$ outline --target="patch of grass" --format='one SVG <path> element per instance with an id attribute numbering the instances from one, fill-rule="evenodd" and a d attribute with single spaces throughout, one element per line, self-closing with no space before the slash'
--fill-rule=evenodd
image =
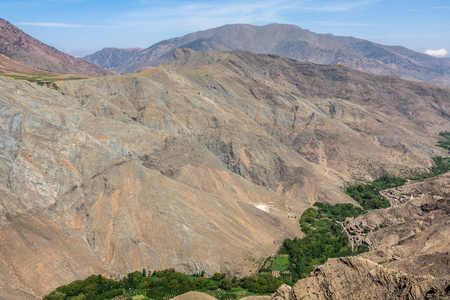
<path id="1" fill-rule="evenodd" d="M 325 222 L 317 220 L 313 222 L 312 226 L 316 229 L 322 229 L 327 227 L 325 223 Z"/>
<path id="2" fill-rule="evenodd" d="M 438 134 L 448 140 L 446 141 L 439 141 L 437 144 L 437 146 L 441 147 L 449 151 L 450 153 L 450 132 L 446 131 L 442 131 Z"/>
<path id="3" fill-rule="evenodd" d="M 340 251 L 339 252 L 341 253 L 350 251 L 349 250 L 349 249 L 348 245 L 344 245 L 346 246 L 341 247 Z"/>
<path id="4" fill-rule="evenodd" d="M 288 265 L 279 265 L 275 264 L 271 269 L 274 271 L 283 271 L 287 269 L 288 267 Z"/>
<path id="5" fill-rule="evenodd" d="M 209 74 L 205 71 L 196 71 L 198 72 L 192 72 L 188 74 L 190 75 L 207 75 Z"/>
<path id="6" fill-rule="evenodd" d="M 289 257 L 286 255 L 278 255 L 276 258 L 276 264 L 281 266 L 285 266 L 289 264 Z"/>
<path id="7" fill-rule="evenodd" d="M 87 78 L 77 77 L 72 77 L 52 76 L 45 76 L 33 74 L 23 75 L 10 75 L 4 74 L 6 75 L 1 75 L 7 77 L 14 79 L 23 80 L 25 80 L 30 82 L 39 83 L 53 83 L 56 81 L 65 81 L 80 80 L 85 79 Z"/>

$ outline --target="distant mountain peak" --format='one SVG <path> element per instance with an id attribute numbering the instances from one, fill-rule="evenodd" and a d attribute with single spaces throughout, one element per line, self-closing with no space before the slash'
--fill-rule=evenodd
<path id="1" fill-rule="evenodd" d="M 450 86 L 450 62 L 410 50 L 400 46 L 387 46 L 352 37 L 335 36 L 331 34 L 317 34 L 294 25 L 273 23 L 262 26 L 257 26 L 245 24 L 230 24 L 215 28 L 193 33 L 180 37 L 162 41 L 146 49 L 129 51 L 129 49 L 103 50 L 82 58 L 88 61 L 123 74 L 135 72 L 143 68 L 168 63 L 172 57 L 173 51 L 177 48 L 190 48 L 194 50 L 204 50 L 227 51 L 237 49 L 266 54 L 274 54 L 300 61 L 307 61 L 319 64 L 342 64 L 363 71 L 379 75 L 390 75 L 413 81 L 423 81 Z"/>

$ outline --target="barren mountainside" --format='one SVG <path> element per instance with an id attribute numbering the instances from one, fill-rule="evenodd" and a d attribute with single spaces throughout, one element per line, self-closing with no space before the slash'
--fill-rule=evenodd
<path id="1" fill-rule="evenodd" d="M 44 295 L 58 286 L 93 274 L 121 274 L 145 268 L 151 270 L 173 267 L 182 272 L 219 272 L 241 276 L 257 269 L 261 260 L 275 251 L 283 239 L 302 236 L 296 217 L 316 201 L 335 203 L 354 201 L 342 192 L 344 185 L 360 180 L 370 180 L 383 174 L 404 174 L 412 170 L 423 171 L 432 164 L 431 156 L 447 154 L 444 149 L 435 146 L 439 131 L 449 129 L 450 89 L 430 84 L 409 82 L 393 77 L 376 76 L 341 66 L 326 66 L 242 51 L 223 52 L 182 49 L 176 51 L 169 65 L 146 69 L 136 74 L 57 83 L 57 89 L 51 89 L 23 81 L 0 77 L 0 197 L 0 297 L 32 299 Z"/>
<path id="2" fill-rule="evenodd" d="M 89 55 L 84 57 L 83 59 L 97 65 L 101 66 L 106 69 L 114 71 L 118 70 L 123 62 L 133 59 L 144 49 L 140 48 L 127 48 L 123 49 L 113 48 L 105 48 L 101 50 L 103 51 L 98 52 L 94 55 Z"/>
<path id="3" fill-rule="evenodd" d="M 271 24 L 263 26 L 257 26 L 241 24 L 234 24 L 197 32 L 180 37 L 162 41 L 146 49 L 119 49 L 107 48 L 82 58 L 88 61 L 122 74 L 135 72 L 147 66 L 157 66 L 169 62 L 175 48 L 188 48 L 199 51 L 208 50 L 226 51 L 238 49 L 267 54 L 274 54 L 301 61 L 306 61 L 318 64 L 342 64 L 358 70 L 380 75 L 390 75 L 409 80 L 430 82 L 450 86 L 450 62 L 424 54 L 418 53 L 400 46 L 387 46 L 356 38 L 350 37 L 335 36 L 331 34 L 317 34 L 293 25 L 277 24 Z"/>
<path id="4" fill-rule="evenodd" d="M 367 244 L 372 251 L 361 255 L 375 262 L 379 262 L 390 268 L 402 271 L 412 275 L 431 275 L 435 277 L 450 276 L 450 199 L 449 195 L 450 189 L 450 173 L 446 173 L 435 178 L 409 183 L 403 186 L 383 191 L 383 195 L 390 199 L 392 207 L 384 210 L 375 210 L 344 223 L 345 230 L 349 235 L 352 244 Z"/>
<path id="5" fill-rule="evenodd" d="M 293 299 L 303 299 L 307 300 L 318 299 L 327 299 L 331 300 L 338 299 L 450 299 L 450 277 L 437 279 L 430 276 L 416 277 L 397 271 L 391 270 L 365 259 L 357 257 L 343 258 L 330 259 L 323 265 L 318 267 L 306 278 L 299 281 L 292 289 L 284 300 Z M 272 299 L 277 300 L 274 296 Z"/>
<path id="6" fill-rule="evenodd" d="M 5 20 L 0 19 L 0 54 L 18 62 L 43 71 L 47 71 L 63 73 L 72 73 L 95 76 L 110 75 L 114 73 L 98 66 L 63 53 L 54 48 L 47 45 L 39 41 L 28 35 L 21 30 Z"/>

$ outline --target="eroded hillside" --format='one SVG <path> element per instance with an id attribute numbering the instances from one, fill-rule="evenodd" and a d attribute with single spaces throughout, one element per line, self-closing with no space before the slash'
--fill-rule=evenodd
<path id="1" fill-rule="evenodd" d="M 301 235 L 297 220 L 291 219 L 318 200 L 334 203 L 353 201 L 341 191 L 345 184 L 362 179 L 371 179 L 385 173 L 399 174 L 412 170 L 424 170 L 432 164 L 429 156 L 446 153 L 443 149 L 434 147 L 438 130 L 445 130 L 449 123 L 449 89 L 432 85 L 407 82 L 391 77 L 377 77 L 338 66 L 319 66 L 276 57 L 240 52 L 197 52 L 179 49 L 170 65 L 146 70 L 138 74 L 58 83 L 56 90 L 17 80 L 0 78 L 1 104 L 0 199 L 0 266 L 8 275 L 0 288 L 0 296 L 11 290 L 35 296 L 43 295 L 57 286 L 94 273 L 124 273 L 144 268 L 152 270 L 173 267 L 186 272 L 225 272 L 230 275 L 243 275 L 257 268 L 259 260 L 274 251 L 284 238 Z"/>
<path id="2" fill-rule="evenodd" d="M 352 244 L 367 244 L 373 250 L 361 256 L 380 263 L 390 268 L 395 269 L 414 275 L 431 275 L 435 277 L 450 276 L 449 240 L 450 234 L 450 173 L 446 173 L 435 178 L 409 183 L 403 186 L 381 192 L 391 201 L 391 207 L 384 210 L 375 210 L 354 219 L 350 219 L 343 224 L 350 238 Z"/>
<path id="3" fill-rule="evenodd" d="M 319 267 L 306 278 L 299 281 L 292 289 L 286 287 L 282 298 L 276 298 L 276 293 L 272 299 L 276 300 L 281 299 L 285 300 L 292 299 L 306 299 L 310 300 L 315 299 L 384 299 L 448 299 L 450 296 L 449 289 L 450 277 L 437 279 L 430 276 L 412 276 L 399 271 L 394 271 L 362 258 L 358 257 L 350 257 L 348 258 L 341 258 L 331 259 L 323 265 Z M 284 291 L 281 287 L 279 292 Z"/>
<path id="4" fill-rule="evenodd" d="M 44 74 L 48 72 L 82 74 L 92 76 L 101 76 L 115 74 L 113 72 L 103 69 L 97 65 L 92 64 L 64 53 L 35 39 L 24 32 L 7 21 L 0 18 L 0 54 L 12 60 L 13 61 L 6 61 L 7 64 L 5 69 L 5 60 L 0 57 L 0 73 L 6 72 L 10 73 L 9 64 L 13 63 L 13 71 L 16 72 L 18 71 L 27 73 L 31 72 L 36 74 Z"/>

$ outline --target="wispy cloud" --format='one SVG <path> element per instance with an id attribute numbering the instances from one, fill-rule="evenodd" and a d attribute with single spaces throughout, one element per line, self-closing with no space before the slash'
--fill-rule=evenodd
<path id="1" fill-rule="evenodd" d="M 0 8 L 2 6 L 15 6 L 17 7 L 19 5 L 34 6 L 65 5 L 75 3 L 83 2 L 85 0 L 2 0 L 0 4 Z"/>
<path id="2" fill-rule="evenodd" d="M 406 11 L 413 12 L 422 12 L 422 10 L 416 9 L 406 9 Z"/>
<path id="3" fill-rule="evenodd" d="M 67 28 L 117 28 L 120 26 L 115 26 L 95 25 L 91 25 L 73 24 L 61 23 L 41 22 L 17 22 L 16 25 L 27 26 L 35 26 L 46 27 Z"/>
<path id="4" fill-rule="evenodd" d="M 344 1 L 303 1 L 305 3 L 300 3 L 296 5 L 297 8 L 303 10 L 317 12 L 343 12 L 365 7 L 372 5 L 381 1 L 381 0 L 348 0 Z"/>
<path id="5" fill-rule="evenodd" d="M 335 22 L 329 21 L 331 22 L 325 21 L 327 22 L 310 22 L 313 24 L 317 24 L 330 26 L 355 26 L 374 27 L 389 27 L 386 25 L 380 24 L 366 23 L 362 23 L 344 22 Z"/>
<path id="6" fill-rule="evenodd" d="M 425 54 L 427 54 L 431 56 L 439 57 L 443 57 L 447 55 L 448 53 L 446 49 L 441 49 L 437 50 L 427 49 L 425 52 Z"/>
<path id="7" fill-rule="evenodd" d="M 118 17 L 117 24 L 124 26 L 159 26 L 163 24 L 170 27 L 171 25 L 179 27 L 181 23 L 183 27 L 190 30 L 196 30 L 220 26 L 221 25 L 233 23 L 249 23 L 286 22 L 281 16 L 282 11 L 289 9 L 288 1 L 273 0 L 248 3 L 238 2 L 233 2 L 233 4 L 223 5 L 223 3 L 216 3 L 206 2 L 191 4 L 193 3 L 164 3 L 156 7 L 153 5 L 139 9 L 132 10 L 121 14 Z"/>
<path id="8" fill-rule="evenodd" d="M 293 12 L 304 13 L 319 13 L 342 12 L 369 6 L 382 0 L 345 0 L 337 1 L 328 0 L 324 1 L 302 0 L 263 0 L 259 1 L 253 0 L 249 1 L 239 0 L 226 0 L 219 2 L 205 1 L 197 2 L 157 1 L 139 0 L 142 6 L 138 9 L 130 10 L 119 15 L 117 19 L 117 24 L 124 26 L 157 26 L 162 23 L 167 24 L 182 24 L 186 29 L 193 30 L 198 30 L 215 27 L 226 24 L 239 23 L 261 24 L 274 23 L 293 23 L 285 17 Z M 361 26 L 372 26 L 370 23 Z M 359 25 L 357 24 L 347 24 L 350 25 Z"/>

